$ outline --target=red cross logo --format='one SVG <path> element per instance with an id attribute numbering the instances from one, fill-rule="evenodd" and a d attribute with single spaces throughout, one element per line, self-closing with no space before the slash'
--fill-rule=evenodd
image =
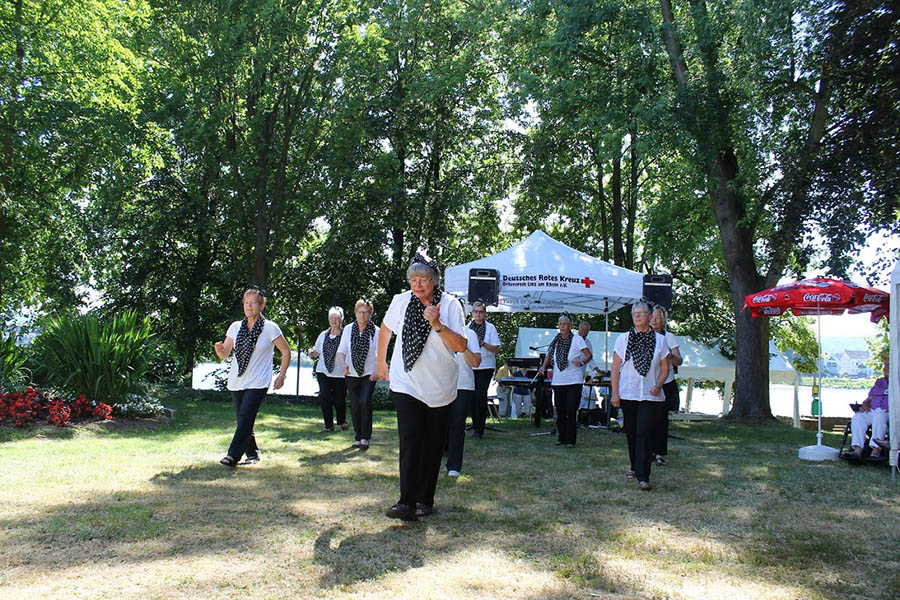
<path id="1" fill-rule="evenodd" d="M 597 283 L 588 277 L 583 278 L 580 282 L 584 284 L 586 288 L 590 288 L 592 284 Z"/>

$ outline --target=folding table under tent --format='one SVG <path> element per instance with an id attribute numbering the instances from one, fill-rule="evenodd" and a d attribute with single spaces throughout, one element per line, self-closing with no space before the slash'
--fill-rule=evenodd
<path id="1" fill-rule="evenodd" d="M 470 269 L 496 269 L 499 273 L 499 305 L 488 307 L 488 311 L 505 312 L 518 312 L 608 314 L 643 298 L 643 274 L 610 264 L 569 247 L 538 230 L 520 242 L 494 255 L 463 264 L 447 268 L 444 277 L 444 289 L 466 300 L 468 295 Z"/>

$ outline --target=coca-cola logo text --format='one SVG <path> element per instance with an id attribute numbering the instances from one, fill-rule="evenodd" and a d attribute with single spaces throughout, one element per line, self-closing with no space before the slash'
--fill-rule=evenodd
<path id="1" fill-rule="evenodd" d="M 751 302 L 758 304 L 758 303 L 771 302 L 773 301 L 778 297 L 774 294 L 769 293 L 767 294 L 761 294 L 753 297 Z"/>
<path id="2" fill-rule="evenodd" d="M 863 302 L 875 302 L 879 303 L 884 301 L 885 297 L 881 295 L 875 294 L 865 294 L 863 298 Z"/>
<path id="3" fill-rule="evenodd" d="M 841 298 L 840 294 L 830 293 L 826 293 L 805 293 L 803 297 L 803 302 L 822 302 L 826 303 L 831 302 L 840 302 Z"/>

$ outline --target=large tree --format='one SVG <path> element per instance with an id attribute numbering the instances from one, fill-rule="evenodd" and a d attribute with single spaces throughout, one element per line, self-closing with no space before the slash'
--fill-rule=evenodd
<path id="1" fill-rule="evenodd" d="M 835 106 L 836 85 L 846 90 L 866 83 L 865 79 L 854 77 L 829 48 L 840 47 L 852 30 L 861 35 L 866 20 L 856 18 L 841 2 L 742 2 L 710 7 L 705 0 L 692 0 L 678 12 L 669 0 L 661 0 L 662 40 L 668 56 L 675 88 L 673 111 L 679 127 L 689 134 L 690 144 L 683 146 L 705 173 L 710 208 L 716 220 L 727 272 L 736 332 L 736 385 L 733 416 L 770 417 L 768 394 L 768 322 L 764 319 L 753 319 L 742 309 L 744 296 L 775 284 L 787 271 L 802 272 L 809 266 L 816 222 L 833 222 L 821 203 L 813 202 L 818 189 L 813 185 L 831 159 L 832 137 L 847 121 L 846 107 Z M 841 184 L 867 190 L 893 209 L 878 211 L 868 223 L 883 224 L 885 215 L 895 215 L 897 199 L 883 181 L 896 181 L 896 170 L 871 156 L 864 160 L 869 174 Z M 877 54 L 868 53 L 848 58 L 851 64 L 879 58 Z M 883 87 L 872 91 L 872 96 L 896 103 Z M 891 55 L 889 36 L 881 39 L 884 49 Z M 882 5 L 879 14 L 896 10 Z M 886 78 L 895 77 L 889 72 L 879 73 Z M 842 256 L 852 245 L 844 245 Z"/>

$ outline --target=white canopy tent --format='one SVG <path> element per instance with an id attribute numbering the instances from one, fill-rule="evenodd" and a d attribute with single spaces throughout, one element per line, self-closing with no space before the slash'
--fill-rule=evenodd
<path id="1" fill-rule="evenodd" d="M 508 312 L 526 311 L 543 313 L 568 311 L 573 313 L 608 314 L 643 297 L 643 275 L 611 264 L 573 249 L 538 230 L 524 240 L 497 254 L 460 265 L 447 268 L 444 277 L 444 289 L 464 299 L 468 296 L 470 268 L 495 269 L 499 272 L 499 303 L 497 307 L 487 307 L 490 311 Z"/>
<path id="2" fill-rule="evenodd" d="M 679 337 L 679 348 L 685 361 L 679 368 L 677 378 L 688 382 L 686 406 L 690 409 L 693 381 L 721 381 L 725 383 L 722 414 L 728 413 L 731 402 L 731 392 L 735 377 L 735 366 L 734 361 L 725 357 L 716 349 L 683 337 Z M 794 385 L 794 426 L 799 428 L 799 376 L 787 359 L 777 349 L 770 341 L 770 354 L 769 377 L 770 383 Z M 540 349 L 550 343 L 556 333 L 554 329 L 519 327 L 515 356 L 520 357 L 535 357 L 539 355 Z M 588 336 L 595 350 L 594 360 L 599 364 L 609 365 L 612 358 L 610 349 L 608 354 L 601 349 L 613 346 L 620 332 L 591 331 Z"/>
<path id="3" fill-rule="evenodd" d="M 891 446 L 890 459 L 892 478 L 896 479 L 898 472 L 898 448 L 900 448 L 900 377 L 896 374 L 900 373 L 900 262 L 898 262 L 892 273 L 890 287 L 890 345 L 889 396 L 889 420 L 890 442 Z"/>

